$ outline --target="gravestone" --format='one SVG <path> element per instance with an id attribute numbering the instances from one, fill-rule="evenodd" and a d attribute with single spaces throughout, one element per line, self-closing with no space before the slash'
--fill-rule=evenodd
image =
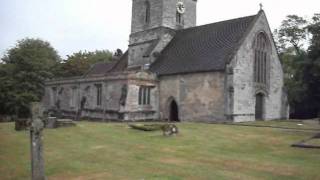
<path id="1" fill-rule="evenodd" d="M 45 180 L 44 162 L 43 155 L 43 145 L 42 140 L 43 136 L 42 132 L 44 127 L 44 124 L 41 119 L 43 115 L 43 109 L 40 104 L 41 103 L 32 103 L 31 107 L 32 117 L 32 121 L 30 130 L 31 146 L 31 164 L 32 176 L 32 180 Z"/>
<path id="2" fill-rule="evenodd" d="M 57 128 L 57 118 L 55 117 L 47 117 L 47 119 L 45 127 L 50 129 L 54 129 Z"/>

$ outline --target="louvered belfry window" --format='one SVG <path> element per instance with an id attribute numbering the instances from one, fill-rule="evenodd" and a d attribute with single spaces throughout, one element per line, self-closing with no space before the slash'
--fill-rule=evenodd
<path id="1" fill-rule="evenodd" d="M 267 70 L 268 60 L 268 56 L 269 58 L 268 51 L 268 42 L 264 33 L 259 33 L 256 40 L 255 47 L 255 52 L 254 71 L 254 81 L 257 83 L 265 85 L 267 84 L 267 74 L 268 68 Z"/>
<path id="2" fill-rule="evenodd" d="M 183 24 L 182 23 L 182 15 L 178 12 L 176 12 L 176 23 L 179 25 Z"/>
<path id="3" fill-rule="evenodd" d="M 145 9 L 146 7 L 145 12 L 145 23 L 149 23 L 150 21 L 150 2 L 147 0 L 145 3 Z"/>

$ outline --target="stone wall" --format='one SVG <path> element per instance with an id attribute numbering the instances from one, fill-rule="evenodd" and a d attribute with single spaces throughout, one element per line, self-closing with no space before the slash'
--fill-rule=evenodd
<path id="1" fill-rule="evenodd" d="M 61 110 L 63 116 L 74 118 L 81 108 L 81 100 L 82 102 L 84 97 L 86 100 L 81 111 L 80 117 L 88 119 L 105 120 L 149 120 L 158 119 L 158 91 L 156 77 L 150 73 L 144 72 L 132 72 L 126 73 L 111 74 L 106 76 L 86 78 L 65 79 L 50 81 L 46 83 L 45 95 L 43 99 L 43 104 L 47 110 Z M 150 105 L 138 105 L 139 93 L 139 86 L 146 86 L 151 87 Z M 102 89 L 101 100 L 101 105 L 98 105 L 97 100 L 97 85 L 101 85 Z"/>
<path id="2" fill-rule="evenodd" d="M 176 5 L 178 1 L 172 0 L 148 0 L 150 4 L 150 19 L 147 24 L 145 20 L 146 10 L 146 0 L 133 0 L 132 9 L 131 33 L 134 33 L 142 31 L 159 27 L 167 27 L 173 29 L 177 29 L 182 27 L 177 26 L 176 19 Z M 180 0 L 184 3 L 186 10 L 183 16 L 183 22 L 184 20 L 183 28 L 187 28 L 196 26 L 196 16 L 197 0 Z"/>
<path id="3" fill-rule="evenodd" d="M 160 54 L 165 47 L 172 39 L 174 35 L 174 30 L 183 28 L 187 28 L 196 26 L 196 11 L 197 1 L 193 0 L 182 0 L 185 5 L 186 11 L 183 15 L 183 24 L 181 25 L 176 23 L 176 7 L 177 1 L 169 0 L 147 0 L 150 4 L 150 21 L 148 22 L 145 21 L 146 13 L 146 0 L 133 0 L 132 15 L 132 20 L 130 40 L 129 45 L 129 55 L 128 68 L 135 68 L 143 66 L 147 64 L 153 63 L 157 57 L 156 54 Z"/>
<path id="4" fill-rule="evenodd" d="M 126 85 L 126 78 L 119 76 L 115 76 L 120 79 L 109 79 L 106 77 L 84 78 L 75 79 L 67 80 L 58 80 L 52 81 L 47 83 L 45 91 L 45 95 L 43 99 L 43 103 L 48 110 L 57 110 L 58 106 L 62 112 L 64 116 L 70 117 L 74 117 L 80 109 L 81 105 L 81 101 L 85 98 L 86 100 L 82 110 L 81 117 L 85 118 L 96 119 L 101 119 L 116 120 L 120 119 L 120 106 L 119 102 L 121 97 L 121 91 L 122 87 Z M 97 85 L 101 85 L 102 89 L 101 100 L 101 105 L 98 105 L 97 100 Z M 56 91 L 52 90 L 56 88 Z"/>
<path id="5" fill-rule="evenodd" d="M 136 120 L 140 121 L 141 120 L 155 120 L 159 119 L 158 114 L 158 100 L 159 95 L 158 86 L 158 82 L 156 76 L 153 74 L 145 71 L 141 71 L 134 74 L 133 73 L 131 77 L 129 77 L 128 84 L 128 93 L 127 98 L 126 105 L 123 110 L 123 111 L 125 115 L 124 120 L 130 120 L 128 121 Z M 150 95 L 150 104 L 146 105 L 139 105 L 139 90 L 141 86 L 148 87 L 150 87 L 151 90 Z"/>
<path id="6" fill-rule="evenodd" d="M 268 23 L 265 14 L 262 12 L 257 20 L 256 24 L 248 34 L 242 45 L 238 50 L 236 55 L 230 64 L 233 69 L 233 74 L 228 76 L 229 81 L 228 86 L 234 89 L 233 102 L 231 109 L 234 121 L 238 122 L 245 121 L 255 121 L 255 98 L 257 91 L 254 81 L 254 46 L 253 48 L 254 41 L 258 33 L 263 32 L 266 34 L 271 46 L 271 53 L 269 57 L 269 61 L 267 73 L 269 77 L 269 80 L 267 84 L 267 93 L 264 99 L 264 120 L 278 119 L 283 118 L 283 110 L 288 108 L 282 106 L 282 100 L 285 95 L 283 92 L 283 75 L 282 66 L 280 62 Z"/>
<path id="7" fill-rule="evenodd" d="M 159 55 L 161 52 L 172 39 L 175 33 L 173 30 L 166 28 L 161 27 L 159 28 L 153 29 L 135 33 L 130 35 L 129 50 L 129 59 L 128 64 L 129 68 L 133 67 L 142 66 L 146 64 L 150 64 L 154 62 L 155 58 L 156 58 L 154 52 L 158 52 Z"/>
<path id="8" fill-rule="evenodd" d="M 225 74 L 222 72 L 210 72 L 206 73 L 199 73 L 179 75 L 165 76 L 159 78 L 159 93 L 160 91 L 159 101 L 160 119 L 167 119 L 169 114 L 169 100 L 173 99 L 177 102 L 179 111 L 179 119 L 182 121 L 218 121 L 226 119 L 225 114 L 225 84 Z"/>
<path id="9" fill-rule="evenodd" d="M 132 14 L 131 29 L 131 33 L 134 33 L 146 30 L 146 29 L 150 29 L 158 27 L 160 27 L 162 23 L 163 4 L 162 0 L 149 0 L 150 4 L 150 19 L 149 23 L 145 23 L 146 7 L 146 0 L 131 0 L 133 1 L 132 8 Z"/>
<path id="10" fill-rule="evenodd" d="M 185 8 L 185 12 L 182 16 L 183 22 L 182 26 L 176 24 L 176 5 L 178 1 L 172 0 L 162 0 L 164 1 L 163 8 L 163 17 L 162 24 L 164 27 L 168 27 L 174 29 L 184 28 L 188 28 L 196 26 L 197 8 L 197 1 L 195 0 L 181 0 L 184 4 Z"/>

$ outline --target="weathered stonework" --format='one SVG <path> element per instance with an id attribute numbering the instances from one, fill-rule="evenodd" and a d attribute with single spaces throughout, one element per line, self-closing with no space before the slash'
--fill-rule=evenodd
<path id="1" fill-rule="evenodd" d="M 179 116 L 181 121 L 214 121 L 225 120 L 225 88 L 224 84 L 225 74 L 222 72 L 209 72 L 207 73 L 202 73 L 167 76 L 161 77 L 159 85 L 160 93 L 159 100 L 160 98 L 160 109 L 161 119 L 168 119 L 169 110 L 168 107 L 169 100 L 172 98 L 177 102 L 179 109 Z"/>
<path id="2" fill-rule="evenodd" d="M 157 28 L 144 31 L 135 33 L 130 35 L 129 54 L 129 60 L 128 64 L 129 68 L 134 67 L 141 67 L 147 64 L 149 64 L 149 65 L 153 63 L 157 57 L 157 53 L 160 54 L 160 53 L 164 48 L 172 39 L 175 33 L 172 29 L 165 28 L 163 27 L 159 27 L 161 28 Z"/>
<path id="3" fill-rule="evenodd" d="M 177 29 L 182 28 L 176 24 L 176 5 L 178 1 L 173 0 L 133 0 L 132 9 L 132 14 L 131 33 L 134 33 L 144 31 L 148 29 L 152 29 L 160 27 L 166 27 L 172 29 Z M 196 14 L 197 0 L 178 0 L 183 2 L 187 11 L 183 15 L 183 28 L 187 28 L 196 26 Z M 147 23 L 145 20 L 146 10 L 146 2 L 148 1 L 150 4 L 150 19 Z"/>
<path id="4" fill-rule="evenodd" d="M 187 10 L 182 16 L 183 21 L 182 24 L 177 24 L 176 17 L 176 5 L 177 1 L 169 0 L 133 0 L 132 15 L 132 22 L 130 39 L 129 46 L 129 58 L 128 67 L 131 68 L 139 67 L 143 66 L 147 64 L 152 64 L 160 53 L 171 40 L 174 35 L 174 30 L 192 27 L 196 26 L 196 9 L 197 1 L 193 0 L 180 0 L 184 3 Z M 150 3 L 150 16 L 149 21 L 146 22 L 146 3 Z"/>
<path id="5" fill-rule="evenodd" d="M 132 75 L 128 82 L 128 94 L 126 106 L 124 107 L 123 112 L 125 113 L 124 120 L 153 120 L 158 119 L 158 82 L 155 75 L 147 72 L 142 71 Z M 140 105 L 138 104 L 139 94 L 139 87 L 141 87 L 142 86 L 146 86 L 151 88 L 150 103 L 149 105 Z"/>
<path id="6" fill-rule="evenodd" d="M 46 102 L 50 99 L 55 99 L 55 101 L 50 101 L 50 103 L 45 103 L 47 109 L 61 109 L 64 116 L 74 118 L 80 108 L 80 103 L 82 98 L 85 97 L 87 101 L 84 106 L 81 117 L 89 117 L 93 119 L 102 119 L 105 112 L 105 118 L 110 119 L 118 119 L 120 107 L 119 103 L 121 92 L 121 87 L 126 84 L 126 74 L 120 74 L 115 76 L 109 77 L 80 78 L 76 79 L 51 81 L 52 82 L 47 83 L 46 90 L 46 94 L 44 99 Z M 102 85 L 102 105 L 97 105 L 96 92 L 95 87 L 98 83 Z M 54 95 L 52 89 L 57 88 L 56 95 Z M 55 96 L 57 98 L 52 98 Z"/>
<path id="7" fill-rule="evenodd" d="M 61 109 L 63 117 L 75 118 L 81 107 L 81 100 L 85 98 L 86 102 L 81 112 L 80 117 L 84 118 L 104 120 L 130 120 L 157 119 L 157 100 L 156 96 L 158 92 L 157 88 L 157 82 L 155 76 L 146 72 L 125 72 L 123 73 L 111 74 L 99 77 L 70 79 L 51 81 L 46 84 L 46 91 L 43 102 L 47 110 L 54 110 Z M 152 87 L 151 94 L 151 103 L 147 106 L 142 106 L 138 105 L 138 90 L 141 85 Z M 102 88 L 102 96 L 101 105 L 97 105 L 97 92 L 95 88 L 96 84 L 101 84 Z M 124 86 L 128 89 L 123 105 L 121 103 L 122 90 Z M 53 89 L 57 89 L 54 95 Z"/>
<path id="8" fill-rule="evenodd" d="M 269 78 L 267 90 L 265 98 L 264 115 L 263 119 L 266 120 L 279 119 L 288 117 L 287 108 L 280 106 L 284 103 L 282 101 L 284 94 L 283 89 L 284 87 L 282 66 L 279 59 L 276 48 L 273 42 L 273 38 L 265 14 L 261 13 L 256 20 L 255 24 L 244 40 L 231 62 L 231 65 L 234 73 L 229 76 L 228 86 L 234 88 L 233 103 L 229 108 L 232 114 L 230 114 L 234 121 L 238 122 L 247 121 L 255 121 L 255 105 L 256 101 L 255 96 L 258 90 L 255 86 L 254 81 L 254 47 L 253 47 L 255 39 L 258 33 L 262 32 L 266 34 L 269 40 L 271 49 L 270 54 L 267 74 Z"/>

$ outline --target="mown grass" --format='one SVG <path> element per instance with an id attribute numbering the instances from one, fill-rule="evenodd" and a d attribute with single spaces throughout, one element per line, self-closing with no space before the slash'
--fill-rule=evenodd
<path id="1" fill-rule="evenodd" d="M 125 124 L 113 124 L 82 122 L 76 127 L 50 130 L 46 129 L 44 136 L 46 174 L 49 180 L 72 179 L 154 179 L 167 179 L 171 180 L 190 179 L 311 179 L 320 179 L 320 150 L 291 148 L 292 143 L 311 137 L 315 133 L 308 131 L 297 131 L 266 128 L 245 127 L 186 123 L 177 124 L 181 133 L 175 137 L 163 137 L 161 132 L 145 132 L 131 129 Z M 0 124 L 0 179 L 30 179 L 29 132 L 15 132 L 13 123 Z"/>

